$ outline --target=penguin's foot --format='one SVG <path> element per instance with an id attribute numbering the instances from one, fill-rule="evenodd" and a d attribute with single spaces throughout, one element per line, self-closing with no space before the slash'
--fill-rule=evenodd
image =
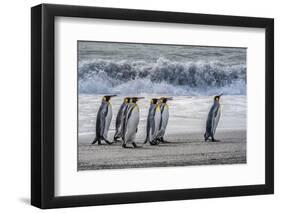
<path id="1" fill-rule="evenodd" d="M 134 141 L 132 144 L 134 148 L 141 148 L 143 146 L 138 146 Z"/>
<path id="2" fill-rule="evenodd" d="M 206 142 L 211 141 L 213 140 L 209 138 L 211 137 L 208 137 L 204 136 L 204 141 Z"/>
<path id="3" fill-rule="evenodd" d="M 210 136 L 206 133 L 205 132 L 204 137 L 205 142 L 207 142 L 208 141 Z"/>
<path id="4" fill-rule="evenodd" d="M 152 145 L 158 145 L 157 141 L 155 140 L 149 142 L 151 146 Z"/>
<path id="5" fill-rule="evenodd" d="M 156 145 L 158 145 L 162 142 L 164 142 L 159 138 L 157 138 L 156 141 Z"/>
<path id="6" fill-rule="evenodd" d="M 122 141 L 120 139 L 119 141 L 117 137 L 116 140 L 115 138 L 113 142 L 115 143 L 118 143 Z"/>
<path id="7" fill-rule="evenodd" d="M 126 145 L 127 144 L 122 144 L 122 148 L 131 148 Z"/>
<path id="8" fill-rule="evenodd" d="M 212 141 L 213 142 L 220 142 L 220 140 L 217 140 L 213 138 Z"/>
<path id="9" fill-rule="evenodd" d="M 108 141 L 105 137 L 103 137 L 99 140 L 102 140 L 106 142 L 107 144 L 111 145 L 113 142 Z"/>
<path id="10" fill-rule="evenodd" d="M 109 145 L 113 144 L 114 143 L 107 140 L 103 140 Z"/>
<path id="11" fill-rule="evenodd" d="M 161 140 L 162 143 L 172 143 L 169 141 L 164 140 L 164 138 L 162 137 Z"/>
<path id="12" fill-rule="evenodd" d="M 114 141 L 112 142 L 120 142 L 119 137 L 115 136 L 114 137 Z"/>
<path id="13" fill-rule="evenodd" d="M 91 145 L 95 145 L 94 144 L 99 141 L 99 139 L 97 137 L 92 141 Z"/>

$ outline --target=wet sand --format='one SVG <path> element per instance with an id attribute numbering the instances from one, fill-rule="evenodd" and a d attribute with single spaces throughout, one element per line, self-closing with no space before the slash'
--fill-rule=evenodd
<path id="1" fill-rule="evenodd" d="M 105 145 L 90 145 L 95 135 L 79 135 L 78 154 L 78 170 L 118 169 L 129 168 L 165 167 L 176 166 L 207 165 L 232 164 L 239 164 L 246 163 L 246 130 L 222 130 L 217 132 L 216 139 L 221 140 L 218 142 L 204 142 L 202 132 L 193 133 L 171 134 L 167 135 L 166 140 L 171 143 L 161 144 L 157 146 L 152 146 L 148 144 L 142 145 L 142 141 L 138 139 L 136 142 L 143 147 L 135 149 L 131 148 L 125 149 L 121 147 L 121 143 L 115 143 L 111 145 L 103 144 Z"/>

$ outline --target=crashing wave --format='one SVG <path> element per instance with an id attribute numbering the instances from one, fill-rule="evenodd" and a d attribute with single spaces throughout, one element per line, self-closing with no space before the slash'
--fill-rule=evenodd
<path id="1" fill-rule="evenodd" d="M 224 94 L 241 95 L 246 94 L 246 66 L 243 64 L 229 65 L 219 62 L 180 62 L 170 61 L 164 58 L 159 58 L 156 62 L 136 61 L 125 61 L 101 60 L 83 61 L 79 63 L 79 93 L 96 94 L 113 93 L 123 95 L 147 93 L 177 95 L 205 95 L 224 92 Z"/>

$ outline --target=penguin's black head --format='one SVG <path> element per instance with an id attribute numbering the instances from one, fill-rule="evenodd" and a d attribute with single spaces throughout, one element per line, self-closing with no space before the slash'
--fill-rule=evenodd
<path id="1" fill-rule="evenodd" d="M 143 99 L 145 97 L 132 97 L 131 99 L 132 103 L 136 103 L 139 99 Z"/>
<path id="2" fill-rule="evenodd" d="M 168 100 L 173 100 L 172 97 L 161 97 L 160 99 L 162 103 L 167 103 Z"/>
<path id="3" fill-rule="evenodd" d="M 114 97 L 118 95 L 108 95 L 103 97 L 103 101 L 108 102 L 110 101 L 111 97 Z"/>
<path id="4" fill-rule="evenodd" d="M 152 104 L 157 104 L 158 100 L 157 98 L 152 98 L 151 101 Z"/>
<path id="5" fill-rule="evenodd" d="M 219 102 L 221 97 L 223 94 L 219 94 L 221 95 L 218 95 L 214 97 L 214 101 L 215 101 Z"/>
<path id="6" fill-rule="evenodd" d="M 124 103 L 129 103 L 131 98 L 129 97 L 125 97 L 124 99 Z"/>
<path id="7" fill-rule="evenodd" d="M 214 101 L 219 101 L 220 100 L 220 96 L 215 96 L 214 99 Z"/>

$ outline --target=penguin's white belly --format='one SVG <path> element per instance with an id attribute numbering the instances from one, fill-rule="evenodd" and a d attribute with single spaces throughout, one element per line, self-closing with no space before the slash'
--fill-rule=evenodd
<path id="1" fill-rule="evenodd" d="M 150 141 L 152 141 L 156 138 L 159 131 L 161 118 L 161 113 L 160 109 L 156 109 L 155 115 L 154 118 L 154 129 L 151 128 L 150 133 L 151 131 L 150 137 Z"/>
<path id="2" fill-rule="evenodd" d="M 103 135 L 106 140 L 107 138 L 108 132 L 112 117 L 112 108 L 110 104 L 108 107 L 107 117 L 106 115 L 105 122 L 105 126 L 104 133 Z"/>
<path id="3" fill-rule="evenodd" d="M 132 111 L 130 116 L 127 121 L 127 125 L 125 136 L 125 143 L 132 142 L 134 142 L 136 135 L 137 129 L 139 122 L 139 111 L 137 107 L 135 107 Z"/>
<path id="4" fill-rule="evenodd" d="M 214 118 L 212 131 L 213 135 L 215 135 L 216 129 L 218 125 L 220 119 L 221 113 L 221 105 L 218 109 L 217 116 L 215 117 Z"/>
<path id="5" fill-rule="evenodd" d="M 163 137 L 165 133 L 167 126 L 169 118 L 169 113 L 168 106 L 165 106 L 165 107 L 162 113 L 162 119 L 159 135 L 161 137 Z"/>

